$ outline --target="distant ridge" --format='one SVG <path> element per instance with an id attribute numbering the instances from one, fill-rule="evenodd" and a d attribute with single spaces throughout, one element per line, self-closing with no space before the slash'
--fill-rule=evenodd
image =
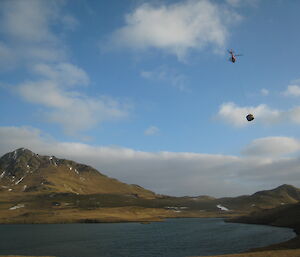
<path id="1" fill-rule="evenodd" d="M 298 203 L 300 200 L 300 189 L 295 187 L 291 185 L 284 184 L 274 189 L 268 190 L 259 191 L 251 195 L 246 195 L 235 197 L 218 198 L 218 201 L 227 207 L 233 210 L 240 210 L 253 211 L 263 209 L 268 209 L 287 204 Z"/>
<path id="2" fill-rule="evenodd" d="M 52 192 L 61 193 L 88 194 L 128 194 L 136 197 L 155 198 L 155 194 L 149 190 L 147 190 L 137 185 L 130 185 L 106 176 L 90 166 L 84 164 L 80 164 L 70 160 L 62 159 L 52 156 L 45 156 L 37 154 L 25 148 L 19 148 L 12 152 L 7 153 L 0 158 L 0 191 L 4 191 L 12 193 L 24 193 L 28 192 L 43 193 L 48 193 Z"/>
<path id="3" fill-rule="evenodd" d="M 134 206 L 162 208 L 164 209 L 167 207 L 176 210 L 181 207 L 191 210 L 209 211 L 226 213 L 239 212 L 247 212 L 247 213 L 264 209 L 268 209 L 288 204 L 297 203 L 300 201 L 300 189 L 293 186 L 285 184 L 273 189 L 260 191 L 250 195 L 246 195 L 235 197 L 216 198 L 205 195 L 191 197 L 187 196 L 179 197 L 160 195 L 136 185 L 123 183 L 115 179 L 106 176 L 90 166 L 69 160 L 58 158 L 54 156 L 45 156 L 37 154 L 25 148 L 19 148 L 0 157 L 0 192 L 4 193 L 3 197 L 18 194 L 22 198 L 29 194 L 40 195 L 50 195 L 53 193 L 59 194 L 88 195 L 106 195 L 106 206 Z M 146 199 L 154 201 L 139 201 L 139 199 Z M 107 195 L 119 195 L 111 198 Z"/>
<path id="4" fill-rule="evenodd" d="M 300 202 L 295 204 L 290 204 L 270 209 L 267 209 L 254 212 L 249 215 L 233 219 L 230 221 L 237 222 L 256 224 L 262 224 L 278 226 L 294 228 L 298 235 L 300 232 Z"/>

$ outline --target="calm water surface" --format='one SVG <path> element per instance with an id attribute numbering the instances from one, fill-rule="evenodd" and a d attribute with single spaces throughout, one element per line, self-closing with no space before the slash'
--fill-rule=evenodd
<path id="1" fill-rule="evenodd" d="M 256 225 L 225 223 L 222 219 L 202 218 L 197 218 L 193 219 L 171 219 L 164 222 L 157 222 L 149 224 L 131 223 L 85 224 L 54 224 L 48 225 L 44 224 L 34 225 L 0 225 L 0 254 L 45 255 L 51 255 L 59 257 L 183 257 L 187 256 L 223 254 L 244 251 L 250 248 L 263 246 L 287 240 L 295 236 L 294 232 L 290 229 Z"/>

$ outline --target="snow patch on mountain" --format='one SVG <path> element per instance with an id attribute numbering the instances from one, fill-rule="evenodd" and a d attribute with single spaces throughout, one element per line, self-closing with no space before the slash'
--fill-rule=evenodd
<path id="1" fill-rule="evenodd" d="M 19 204 L 15 206 L 14 206 L 8 209 L 10 210 L 14 210 L 25 207 L 25 205 L 23 204 Z"/>
<path id="2" fill-rule="evenodd" d="M 218 208 L 223 211 L 229 211 L 229 209 L 225 207 L 220 204 L 218 204 L 217 207 Z"/>
<path id="3" fill-rule="evenodd" d="M 25 177 L 24 175 L 22 178 L 15 182 L 15 185 L 19 184 Z"/>
<path id="4" fill-rule="evenodd" d="M 7 171 L 3 171 L 0 176 L 0 178 L 3 178 L 6 172 Z"/>

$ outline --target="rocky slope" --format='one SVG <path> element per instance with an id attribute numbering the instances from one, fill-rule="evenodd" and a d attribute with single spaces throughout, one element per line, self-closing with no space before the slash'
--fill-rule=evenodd
<path id="1" fill-rule="evenodd" d="M 112 178 L 107 177 L 93 168 L 87 165 L 77 163 L 73 161 L 57 158 L 54 156 L 44 156 L 36 154 L 27 149 L 21 148 L 6 154 L 0 158 L 0 191 L 14 193 L 25 193 L 29 192 L 42 193 L 52 193 L 50 192 L 61 193 L 88 194 L 126 194 L 139 197 L 151 198 L 155 198 L 155 193 L 135 185 L 129 185 Z"/>

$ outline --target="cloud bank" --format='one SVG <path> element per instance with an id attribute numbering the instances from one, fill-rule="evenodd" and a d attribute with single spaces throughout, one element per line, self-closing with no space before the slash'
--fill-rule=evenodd
<path id="1" fill-rule="evenodd" d="M 242 152 L 244 154 L 248 156 L 260 156 L 264 157 L 266 156 L 273 157 L 285 155 L 296 152 L 300 150 L 300 141 L 296 139 L 288 137 L 265 137 L 267 138 L 263 138 L 257 139 L 250 143 Z"/>
<path id="2" fill-rule="evenodd" d="M 66 158 L 91 165 L 105 174 L 127 183 L 138 184 L 159 193 L 179 196 L 208 194 L 214 196 L 231 196 L 252 193 L 259 190 L 275 187 L 284 183 L 300 186 L 300 176 L 299 172 L 300 162 L 300 157 L 284 157 L 280 155 L 299 151 L 299 140 L 285 137 L 265 138 L 255 140 L 243 149 L 244 157 L 238 156 L 182 152 L 150 152 L 140 151 L 128 148 L 111 146 L 94 146 L 73 142 L 58 142 L 36 129 L 28 127 L 0 127 L 0 155 L 20 147 L 25 147 L 40 154 L 54 155 L 60 158 Z"/>

